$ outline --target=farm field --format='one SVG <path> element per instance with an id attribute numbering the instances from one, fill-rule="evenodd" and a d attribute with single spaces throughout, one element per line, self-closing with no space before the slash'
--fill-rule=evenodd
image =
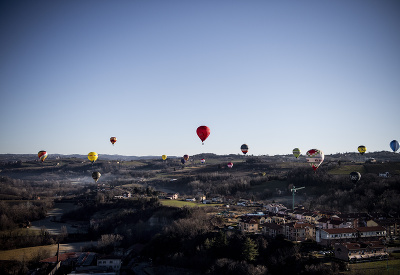
<path id="1" fill-rule="evenodd" d="M 391 256 L 388 262 L 386 261 L 381 261 L 369 262 L 361 263 L 349 264 L 349 271 L 342 273 L 346 275 L 367 274 L 372 275 L 377 274 L 375 275 L 396 274 L 400 274 L 400 253 L 390 253 Z"/>
<path id="2" fill-rule="evenodd" d="M 57 251 L 57 243 L 52 245 L 40 246 L 23 248 L 3 251 L 0 251 L 0 261 L 9 260 L 28 261 L 40 255 L 48 255 L 48 257 L 54 256 Z M 79 243 L 60 244 L 60 253 L 73 252 L 80 252 L 82 247 L 88 246 L 93 242 L 77 242 Z"/>

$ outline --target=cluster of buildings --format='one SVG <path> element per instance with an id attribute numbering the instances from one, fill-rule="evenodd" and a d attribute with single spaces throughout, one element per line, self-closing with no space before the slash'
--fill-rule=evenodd
<path id="1" fill-rule="evenodd" d="M 299 208 L 293 210 L 287 209 L 284 205 L 275 203 L 264 206 L 264 210 L 254 213 L 243 215 L 238 219 L 238 230 L 245 232 L 249 232 L 261 234 L 271 237 L 275 237 L 281 235 L 286 239 L 299 242 L 309 240 L 315 241 L 322 246 L 333 247 L 337 258 L 348 261 L 380 260 L 387 257 L 386 245 L 386 241 L 394 238 L 400 235 L 400 219 L 391 217 L 386 214 L 380 213 L 373 214 L 361 213 L 345 213 L 317 211 L 309 211 Z"/>
<path id="2" fill-rule="evenodd" d="M 117 256 L 105 256 L 92 252 L 72 252 L 68 253 L 63 253 L 53 257 L 41 260 L 42 263 L 55 264 L 54 269 L 48 274 L 55 274 L 60 268 L 64 268 L 64 271 L 67 271 L 68 274 L 93 274 L 112 275 L 116 275 L 120 273 L 121 266 L 122 262 L 121 257 Z"/>

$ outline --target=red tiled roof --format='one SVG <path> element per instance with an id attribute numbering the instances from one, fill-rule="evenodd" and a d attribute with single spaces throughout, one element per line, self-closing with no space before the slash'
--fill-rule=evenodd
<path id="1" fill-rule="evenodd" d="M 68 259 L 73 258 L 77 258 L 79 255 L 75 252 L 71 252 L 67 253 L 63 253 L 59 255 L 59 261 L 66 261 Z M 41 260 L 40 262 L 47 263 L 53 263 L 57 262 L 57 256 L 56 256 Z"/>
<path id="2" fill-rule="evenodd" d="M 357 230 L 361 232 L 365 232 L 378 231 L 386 231 L 386 229 L 384 227 L 380 226 L 373 226 L 371 227 L 360 227 L 354 228 Z"/>
<path id="3" fill-rule="evenodd" d="M 358 231 L 353 228 L 335 228 L 331 229 L 320 229 L 330 234 L 334 234 L 349 233 L 358 233 L 356 232 Z"/>

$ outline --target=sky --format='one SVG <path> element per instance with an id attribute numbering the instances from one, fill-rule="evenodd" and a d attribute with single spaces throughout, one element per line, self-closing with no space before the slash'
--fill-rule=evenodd
<path id="1" fill-rule="evenodd" d="M 78 1 L 8 0 L 0 3 L 0 153 L 29 154 L 44 150 L 50 154 L 86 154 L 92 151 L 102 154 L 115 154 L 132 156 L 197 154 L 201 153 L 240 154 L 240 145 L 248 143 L 250 155 L 290 154 L 296 146 L 304 153 L 311 148 L 321 149 L 325 154 L 356 152 L 359 145 L 365 145 L 368 151 L 390 151 L 389 143 L 394 139 L 400 140 L 399 116 L 400 80 L 400 0 L 307 0 L 301 1 L 245 0 L 82 0 Z M 203 146 L 196 133 L 197 126 L 207 125 L 212 132 Z M 117 136 L 118 142 L 113 147 L 108 139 Z"/>

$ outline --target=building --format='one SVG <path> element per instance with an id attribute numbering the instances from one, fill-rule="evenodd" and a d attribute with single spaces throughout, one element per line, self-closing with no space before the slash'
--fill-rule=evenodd
<path id="1" fill-rule="evenodd" d="M 172 200 L 177 200 L 178 198 L 178 193 L 167 193 L 166 197 L 164 198 Z"/>
<path id="2" fill-rule="evenodd" d="M 358 231 L 353 228 L 345 228 L 325 229 L 319 228 L 316 232 L 316 242 L 322 245 L 328 246 L 334 244 L 334 243 L 349 242 L 353 242 L 357 241 L 358 234 L 357 236 Z"/>
<path id="3" fill-rule="evenodd" d="M 121 269 L 121 264 L 122 262 L 121 257 L 115 256 L 102 256 L 97 258 L 97 266 L 101 267 L 105 267 L 108 271 L 112 271 L 117 272 Z"/>
<path id="4" fill-rule="evenodd" d="M 311 239 L 315 240 L 315 226 L 305 222 L 301 222 L 297 221 L 295 222 L 291 222 L 283 225 L 284 233 L 286 239 L 293 241 L 303 241 Z"/>
<path id="5" fill-rule="evenodd" d="M 366 222 L 368 227 L 380 226 L 384 227 L 387 233 L 387 236 L 392 238 L 395 236 L 399 236 L 400 234 L 400 219 L 388 218 L 386 218 L 382 219 L 372 219 Z"/>
<path id="6" fill-rule="evenodd" d="M 346 261 L 350 262 L 373 261 L 379 260 L 383 260 L 387 259 L 388 255 L 385 246 L 381 242 L 377 241 L 373 241 L 371 242 L 354 242 L 338 243 L 334 245 L 335 258 Z"/>
<path id="7" fill-rule="evenodd" d="M 283 234 L 284 234 L 284 230 L 283 226 L 278 224 L 272 223 L 264 223 L 262 226 L 262 233 L 267 236 L 274 238 L 278 235 Z"/>
<path id="8" fill-rule="evenodd" d="M 384 227 L 378 226 L 372 227 L 365 227 L 347 228 L 343 228 L 323 229 L 319 228 L 316 233 L 316 242 L 322 245 L 328 246 L 332 245 L 336 243 L 353 242 L 364 241 L 377 241 L 381 239 L 386 237 L 386 231 Z"/>
<path id="9" fill-rule="evenodd" d="M 259 223 L 256 217 L 243 216 L 240 220 L 238 226 L 239 230 L 243 232 L 258 232 L 259 228 Z"/>

